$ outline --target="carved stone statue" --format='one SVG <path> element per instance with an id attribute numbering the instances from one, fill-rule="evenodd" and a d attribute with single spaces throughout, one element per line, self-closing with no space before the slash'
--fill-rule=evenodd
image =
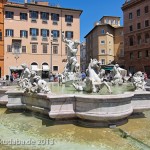
<path id="1" fill-rule="evenodd" d="M 84 83 L 83 85 L 78 85 L 80 84 L 73 83 L 74 88 L 78 90 L 79 91 L 93 92 L 93 93 L 101 91 L 99 90 L 102 89 L 103 86 L 106 86 L 110 94 L 111 93 L 112 93 L 111 89 L 107 82 L 103 81 L 103 77 L 102 79 L 100 78 L 99 77 L 95 70 L 93 69 L 96 68 L 97 68 L 99 63 L 96 59 L 91 59 L 91 63 L 90 61 L 88 68 L 86 72 L 87 73 L 87 77 L 85 78 Z"/>
<path id="2" fill-rule="evenodd" d="M 112 69 L 113 77 L 113 81 L 112 82 L 114 85 L 119 84 L 119 85 L 123 84 L 123 79 L 120 68 L 118 64 L 115 64 L 113 70 Z"/>
<path id="3" fill-rule="evenodd" d="M 140 90 L 145 91 L 146 90 L 145 87 L 146 81 L 145 83 L 144 77 L 144 73 L 143 73 L 140 71 L 139 71 L 133 75 L 133 84 L 135 87 L 135 91 L 142 91 Z"/>
<path id="4" fill-rule="evenodd" d="M 40 76 L 37 76 L 35 71 L 30 71 L 26 64 L 22 64 L 23 71 L 20 77 L 19 84 L 19 85 L 21 88 L 23 90 L 28 93 L 49 93 L 51 92 L 47 85 L 46 81 L 42 80 Z"/>
<path id="5" fill-rule="evenodd" d="M 79 66 L 79 64 L 77 64 L 77 59 L 76 57 L 78 49 L 78 45 L 81 43 L 77 40 L 73 41 L 74 40 L 70 40 L 66 38 L 65 37 L 64 33 L 62 33 L 62 38 L 64 43 L 66 43 L 68 49 L 67 52 L 67 63 L 65 69 L 67 72 L 75 72 L 79 69 L 77 69 Z"/>

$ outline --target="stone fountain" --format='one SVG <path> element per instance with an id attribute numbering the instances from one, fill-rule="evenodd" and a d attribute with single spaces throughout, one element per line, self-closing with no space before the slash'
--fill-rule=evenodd
<path id="1" fill-rule="evenodd" d="M 75 91 L 83 91 L 87 93 L 81 94 L 56 94 L 52 92 L 49 88 L 47 83 L 38 76 L 37 76 L 35 72 L 30 71 L 28 67 L 24 64 L 21 65 L 24 69 L 20 79 L 18 83 L 20 90 L 7 90 L 5 94 L 2 95 L 8 95 L 8 101 L 7 105 L 6 105 L 8 109 L 23 110 L 29 110 L 35 112 L 39 112 L 44 115 L 48 115 L 51 119 L 62 120 L 73 120 L 79 124 L 87 126 L 98 126 L 98 127 L 102 126 L 119 125 L 125 123 L 130 115 L 135 112 L 142 112 L 146 110 L 150 110 L 150 92 L 146 91 L 144 85 L 145 85 L 144 76 L 141 72 L 137 72 L 132 78 L 132 83 L 135 90 L 128 92 L 124 91 L 124 93 L 116 95 L 112 93 L 112 88 L 115 88 L 115 86 L 123 86 L 124 82 L 120 67 L 117 65 L 114 66 L 113 73 L 114 75 L 111 82 L 104 81 L 105 72 L 100 66 L 100 62 L 92 58 L 87 69 L 87 76 L 83 82 L 74 80 L 75 75 L 79 72 L 79 66 L 77 62 L 76 56 L 77 50 L 77 46 L 80 42 L 75 42 L 68 40 L 63 37 L 63 41 L 67 43 L 68 49 L 68 54 L 67 58 L 68 60 L 63 74 L 66 83 L 69 80 L 73 79 L 73 84 Z M 100 95 L 99 93 L 103 87 L 106 87 L 108 91 L 108 95 Z M 97 95 L 93 95 L 90 93 L 97 93 Z M 72 79 L 70 76 L 74 76 Z"/>

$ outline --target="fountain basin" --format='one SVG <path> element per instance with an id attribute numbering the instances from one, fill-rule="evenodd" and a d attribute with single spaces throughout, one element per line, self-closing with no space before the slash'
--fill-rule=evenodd
<path id="1" fill-rule="evenodd" d="M 24 93 L 21 91 L 7 91 L 6 94 L 8 95 L 8 99 L 7 108 L 12 109 L 26 109 L 30 110 L 34 112 L 39 112 L 45 115 L 47 115 L 52 119 L 66 119 L 66 120 L 70 119 L 74 119 L 78 120 L 78 123 L 85 124 L 82 122 L 85 122 L 91 126 L 97 126 L 95 125 L 102 126 L 108 126 L 111 124 L 118 124 L 118 122 L 125 120 L 134 112 L 142 112 L 146 110 L 150 110 L 150 93 L 148 92 L 130 92 L 122 94 L 114 95 L 88 95 L 66 94 L 61 94 L 63 95 L 55 94 L 28 94 Z"/>

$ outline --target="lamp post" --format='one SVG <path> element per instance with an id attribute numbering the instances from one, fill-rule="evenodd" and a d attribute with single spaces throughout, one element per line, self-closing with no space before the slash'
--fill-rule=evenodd
<path id="1" fill-rule="evenodd" d="M 53 39 L 53 34 L 51 32 L 51 50 L 50 59 L 50 63 L 51 73 L 52 71 L 52 54 L 53 46 L 52 48 L 53 41 L 52 37 Z"/>

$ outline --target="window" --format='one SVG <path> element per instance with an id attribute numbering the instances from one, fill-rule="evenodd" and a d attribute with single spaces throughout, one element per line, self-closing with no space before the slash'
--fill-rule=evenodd
<path id="1" fill-rule="evenodd" d="M 101 29 L 101 34 L 105 34 L 105 30 L 103 29 Z"/>
<path id="2" fill-rule="evenodd" d="M 56 46 L 53 46 L 53 54 L 58 54 L 58 46 L 54 45 Z"/>
<path id="3" fill-rule="evenodd" d="M 0 32 L 0 41 L 2 41 L 2 32 Z"/>
<path id="4" fill-rule="evenodd" d="M 39 30 L 35 28 L 30 28 L 30 35 L 33 36 L 38 36 L 39 34 Z"/>
<path id="5" fill-rule="evenodd" d="M 6 11 L 5 12 L 5 18 L 13 19 L 14 16 L 14 12 Z"/>
<path id="6" fill-rule="evenodd" d="M 7 52 L 12 52 L 12 46 L 11 45 L 7 45 Z"/>
<path id="7" fill-rule="evenodd" d="M 48 37 L 49 35 L 49 30 L 45 29 L 41 29 L 41 36 L 44 37 Z"/>
<path id="8" fill-rule="evenodd" d="M 59 14 L 51 13 L 51 20 L 55 21 L 59 21 Z"/>
<path id="9" fill-rule="evenodd" d="M 20 37 L 24 37 L 27 38 L 28 36 L 28 31 L 24 30 L 20 30 Z"/>
<path id="10" fill-rule="evenodd" d="M 65 22 L 73 22 L 73 16 L 71 15 L 65 15 Z"/>
<path id="11" fill-rule="evenodd" d="M 133 26 L 131 26 L 133 25 L 129 26 L 130 31 L 133 31 Z"/>
<path id="12" fill-rule="evenodd" d="M 47 53 L 47 44 L 43 44 L 43 53 Z"/>
<path id="13" fill-rule="evenodd" d="M 20 20 L 27 20 L 27 13 L 20 13 Z"/>
<path id="14" fill-rule="evenodd" d="M 73 37 L 73 32 L 71 31 L 66 31 L 65 33 L 65 37 L 69 39 L 72 39 Z"/>
<path id="15" fill-rule="evenodd" d="M 131 52 L 130 55 L 130 59 L 133 59 L 134 57 L 133 52 Z"/>
<path id="16" fill-rule="evenodd" d="M 142 52 L 140 50 L 138 53 L 138 58 L 142 58 Z"/>
<path id="17" fill-rule="evenodd" d="M 8 36 L 13 37 L 14 35 L 14 31 L 11 29 L 6 29 L 6 37 L 10 37 Z"/>
<path id="18" fill-rule="evenodd" d="M 53 36 L 53 38 L 58 38 L 59 36 L 59 30 L 52 30 L 51 32 Z"/>
<path id="19" fill-rule="evenodd" d="M 101 59 L 102 66 L 103 65 L 105 65 L 105 59 Z"/>
<path id="20" fill-rule="evenodd" d="M 108 17 L 106 20 L 106 24 L 110 23 L 109 22 Z"/>
<path id="21" fill-rule="evenodd" d="M 137 16 L 140 16 L 140 9 L 138 9 L 137 12 Z"/>
<path id="22" fill-rule="evenodd" d="M 38 45 L 34 44 L 32 46 L 32 53 L 37 53 L 37 46 Z"/>
<path id="23" fill-rule="evenodd" d="M 101 51 L 101 54 L 105 54 L 105 50 L 103 48 Z"/>
<path id="24" fill-rule="evenodd" d="M 148 27 L 149 25 L 149 20 L 145 20 L 145 27 Z"/>
<path id="25" fill-rule="evenodd" d="M 53 71 L 58 71 L 58 66 L 53 66 Z"/>
<path id="26" fill-rule="evenodd" d="M 149 7 L 147 6 L 146 5 L 144 9 L 146 14 L 147 13 L 149 12 Z"/>
<path id="27" fill-rule="evenodd" d="M 137 23 L 137 29 L 141 29 L 141 23 Z"/>
<path id="28" fill-rule="evenodd" d="M 105 44 L 105 41 L 103 40 L 102 39 L 101 44 Z"/>
<path id="29" fill-rule="evenodd" d="M 22 53 L 26 53 L 26 46 L 22 46 Z"/>
<path id="30" fill-rule="evenodd" d="M 145 57 L 149 57 L 149 51 L 147 49 L 145 52 Z"/>
<path id="31" fill-rule="evenodd" d="M 38 11 L 30 11 L 30 18 L 34 19 L 38 19 Z"/>
<path id="32" fill-rule="evenodd" d="M 142 41 L 141 35 L 138 35 L 137 37 L 137 41 L 138 45 L 140 45 Z"/>
<path id="33" fill-rule="evenodd" d="M 45 12 L 41 12 L 40 15 L 42 20 L 49 20 L 49 13 Z"/>
<path id="34" fill-rule="evenodd" d="M 133 17 L 132 13 L 129 13 L 129 19 L 131 20 Z"/>
<path id="35" fill-rule="evenodd" d="M 146 33 L 145 36 L 145 43 L 148 43 L 150 38 L 148 33 Z"/>
<path id="36" fill-rule="evenodd" d="M 133 46 L 133 37 L 130 37 L 129 40 L 129 45 L 132 46 Z"/>

